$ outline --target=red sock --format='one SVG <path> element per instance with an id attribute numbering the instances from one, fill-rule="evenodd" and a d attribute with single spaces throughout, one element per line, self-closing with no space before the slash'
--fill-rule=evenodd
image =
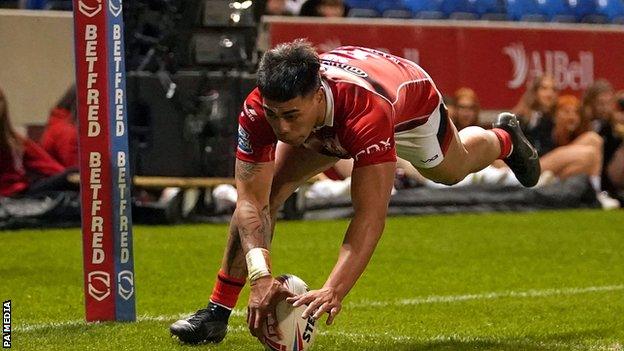
<path id="1" fill-rule="evenodd" d="M 512 142 L 510 134 L 506 131 L 502 129 L 498 128 L 492 128 L 491 131 L 494 132 L 499 140 L 501 147 L 501 153 L 498 159 L 505 159 L 511 154 L 512 150 Z"/>
<path id="2" fill-rule="evenodd" d="M 235 306 L 240 293 L 245 284 L 246 278 L 239 278 L 228 276 L 224 271 L 220 270 L 211 296 L 210 301 L 228 308 L 231 309 Z"/>

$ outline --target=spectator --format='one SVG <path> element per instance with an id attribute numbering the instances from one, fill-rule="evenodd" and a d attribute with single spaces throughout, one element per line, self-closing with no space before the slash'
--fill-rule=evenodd
<path id="1" fill-rule="evenodd" d="M 586 91 L 583 97 L 582 110 L 583 116 L 590 121 L 592 128 L 603 138 L 604 144 L 604 157 L 603 161 L 605 173 L 603 175 L 603 187 L 611 191 L 615 191 L 615 187 L 606 173 L 606 171 L 614 160 L 614 157 L 617 151 L 622 145 L 623 136 L 618 134 L 614 128 L 616 124 L 614 119 L 615 107 L 615 102 L 614 91 L 611 85 L 608 81 L 601 79 L 593 83 Z"/>
<path id="2" fill-rule="evenodd" d="M 347 9 L 345 5 L 342 0 L 307 0 L 301 8 L 300 14 L 301 16 L 320 17 L 343 17 L 347 14 Z"/>
<path id="3" fill-rule="evenodd" d="M 288 10 L 287 7 L 287 1 L 285 0 L 267 0 L 266 2 L 264 15 L 268 15 L 283 16 L 291 15 Z"/>
<path id="4" fill-rule="evenodd" d="M 479 121 L 480 105 L 476 94 L 471 88 L 464 87 L 457 90 L 454 97 L 455 105 L 455 112 L 450 115 L 458 130 L 461 130 L 470 126 L 479 126 Z"/>
<path id="5" fill-rule="evenodd" d="M 9 197 L 23 195 L 32 195 L 51 190 L 67 190 L 77 188 L 68 183 L 64 167 L 57 162 L 32 140 L 21 136 L 16 133 L 9 120 L 8 105 L 4 94 L 0 90 L 0 196 Z"/>
<path id="6" fill-rule="evenodd" d="M 596 192 L 597 197 L 603 208 L 608 209 L 619 208 L 619 202 L 609 196 L 607 192 L 602 191 L 601 179 L 603 168 L 603 147 L 602 138 L 596 133 L 590 130 L 589 121 L 581 116 L 580 109 L 580 101 L 572 95 L 565 95 L 558 98 L 554 120 L 554 124 L 550 134 L 550 141 L 541 141 L 542 145 L 547 144 L 553 144 L 553 149 L 540 156 L 540 162 L 543 172 L 550 172 L 555 177 L 562 179 L 581 174 L 587 175 L 593 188 Z"/>
<path id="7" fill-rule="evenodd" d="M 78 132 L 76 122 L 76 93 L 75 86 L 71 86 L 64 94 L 51 111 L 48 119 L 48 123 L 41 140 L 41 144 L 45 151 L 57 161 L 65 167 L 78 167 Z"/>
<path id="8" fill-rule="evenodd" d="M 551 134 L 553 126 L 553 115 L 556 105 L 558 94 L 554 80 L 550 75 L 540 76 L 535 78 L 517 105 L 514 107 L 513 112 L 517 115 L 526 136 L 533 144 L 540 155 L 545 154 L 555 148 L 552 143 Z"/>
<path id="9" fill-rule="evenodd" d="M 624 189 L 624 146 L 620 145 L 612 157 L 612 159 L 607 168 L 607 174 L 612 184 L 618 192 L 622 192 Z M 616 95 L 616 103 L 612 121 L 613 129 L 613 134 L 622 139 L 624 139 L 624 90 L 620 90 Z"/>

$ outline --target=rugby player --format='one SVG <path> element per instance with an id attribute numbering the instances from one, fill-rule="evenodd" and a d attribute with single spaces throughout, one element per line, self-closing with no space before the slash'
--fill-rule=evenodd
<path id="1" fill-rule="evenodd" d="M 365 269 L 383 232 L 395 171 L 397 156 L 410 162 L 424 176 L 436 182 L 450 185 L 459 182 L 468 174 L 479 171 L 498 159 L 504 159 L 523 186 L 530 187 L 537 183 L 540 173 L 538 154 L 521 132 L 516 116 L 508 113 L 501 113 L 488 131 L 479 127 L 468 127 L 459 132 L 449 118 L 440 93 L 429 75 L 418 65 L 406 59 L 365 47 L 340 47 L 319 56 L 309 42 L 298 40 L 275 47 L 266 52 L 260 63 L 256 88 L 248 95 L 239 118 L 238 143 L 235 172 L 238 200 L 230 225 L 228 242 L 214 289 L 207 307 L 170 325 L 170 332 L 186 343 L 219 342 L 226 336 L 229 315 L 246 280 L 250 285 L 247 322 L 251 333 L 258 338 L 262 337 L 262 323 L 273 320 L 276 301 L 285 299 L 295 305 L 309 305 L 303 315 L 318 318 L 327 312 L 330 325 L 341 309 L 341 303 Z M 270 248 L 277 211 L 289 196 L 307 179 L 329 168 L 341 158 L 354 160 L 351 191 L 354 214 L 346 233 L 335 265 L 322 288 L 294 297 L 271 275 Z"/>

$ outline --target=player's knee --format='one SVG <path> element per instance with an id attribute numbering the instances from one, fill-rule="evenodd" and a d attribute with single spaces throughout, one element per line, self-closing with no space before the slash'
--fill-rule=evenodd
<path id="1" fill-rule="evenodd" d="M 458 183 L 465 178 L 466 174 L 447 174 L 436 177 L 436 179 L 432 179 L 434 182 L 449 186 L 454 185 Z"/>

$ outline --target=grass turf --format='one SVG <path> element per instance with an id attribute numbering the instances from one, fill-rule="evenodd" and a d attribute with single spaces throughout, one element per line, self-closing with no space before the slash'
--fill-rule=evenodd
<path id="1" fill-rule="evenodd" d="M 621 212 L 564 211 L 520 214 L 463 215 L 391 218 L 387 222 L 385 233 L 368 268 L 344 303 L 342 312 L 332 327 L 322 324 L 314 350 L 622 350 L 624 339 L 624 217 Z M 0 233 L 0 300 L 12 299 L 13 348 L 17 350 L 193 350 L 261 350 L 260 344 L 246 332 L 243 312 L 249 290 L 244 290 L 238 305 L 239 312 L 231 318 L 231 331 L 221 345 L 181 346 L 168 335 L 168 325 L 182 313 L 192 312 L 207 302 L 221 257 L 227 231 L 225 225 L 190 225 L 173 227 L 134 227 L 135 275 L 139 323 L 83 323 L 81 235 L 79 229 L 11 231 Z M 348 221 L 325 221 L 321 222 L 285 222 L 278 224 L 273 250 L 274 272 L 299 274 L 312 288 L 321 286 L 334 263 Z"/>

